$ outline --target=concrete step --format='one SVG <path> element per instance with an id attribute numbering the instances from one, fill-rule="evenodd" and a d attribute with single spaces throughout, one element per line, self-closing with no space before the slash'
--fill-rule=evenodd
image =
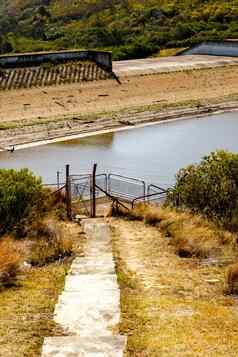
<path id="1" fill-rule="evenodd" d="M 112 329 L 120 322 L 120 307 L 118 302 L 120 297 L 118 292 L 113 293 L 109 290 L 107 294 L 105 290 L 103 294 L 98 294 L 94 295 L 80 294 L 72 292 L 64 292 L 60 297 L 55 309 L 55 322 L 59 324 L 67 334 L 86 336 L 91 335 L 89 336 L 112 335 Z"/>
<path id="2" fill-rule="evenodd" d="M 118 290 L 117 279 L 118 278 L 114 275 L 110 274 L 101 274 L 103 275 L 95 274 L 83 274 L 81 275 L 71 275 L 67 276 L 65 284 L 65 291 L 76 291 L 80 293 L 87 294 L 89 297 L 90 295 L 94 296 L 97 291 L 111 290 L 114 294 L 114 290 Z"/>
<path id="3" fill-rule="evenodd" d="M 72 337 L 59 337 L 47 338 L 45 339 L 42 351 L 42 357 L 123 357 L 123 351 L 126 345 L 126 337 L 122 336 L 106 336 L 89 338 L 74 336 Z"/>
<path id="4" fill-rule="evenodd" d="M 70 273 L 71 275 L 88 274 L 115 274 L 115 264 L 112 258 L 112 254 L 105 254 L 100 256 L 100 259 L 95 260 L 93 257 L 89 256 L 81 258 L 76 258 L 72 264 L 71 266 Z"/>

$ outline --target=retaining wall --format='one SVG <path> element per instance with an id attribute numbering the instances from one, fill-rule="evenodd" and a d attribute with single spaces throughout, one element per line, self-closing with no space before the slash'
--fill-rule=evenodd
<path id="1" fill-rule="evenodd" d="M 38 67 L 30 68 L 24 68 L 10 69 L 4 70 L 3 74 L 0 73 L 0 90 L 6 90 L 27 88 L 36 87 L 58 85 L 74 83 L 85 81 L 101 80 L 111 78 L 111 73 L 100 66 L 94 63 L 71 63 L 56 66 L 51 68 Z"/>
<path id="2" fill-rule="evenodd" d="M 179 55 L 206 55 L 221 56 L 238 57 L 238 41 L 206 41 L 189 49 L 183 51 L 178 54 Z"/>
<path id="3" fill-rule="evenodd" d="M 94 62 L 98 65 L 103 67 L 107 70 L 112 71 L 112 57 L 111 52 L 101 51 L 90 51 L 92 50 L 84 51 L 72 50 L 70 51 L 44 52 L 34 53 L 7 55 L 0 56 L 0 67 L 5 68 L 17 68 L 38 66 L 46 63 L 51 62 L 64 63 L 70 61 L 90 61 Z"/>

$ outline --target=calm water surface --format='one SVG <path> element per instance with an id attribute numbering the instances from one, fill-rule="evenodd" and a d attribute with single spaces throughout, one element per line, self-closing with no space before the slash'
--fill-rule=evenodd
<path id="1" fill-rule="evenodd" d="M 85 173 L 90 171 L 93 163 L 98 163 L 98 171 L 108 171 L 134 177 L 142 178 L 150 182 L 166 186 L 173 184 L 177 170 L 191 163 L 198 162 L 203 156 L 216 149 L 226 149 L 238 153 L 238 112 L 210 116 L 205 118 L 196 118 L 164 123 L 153 126 L 86 138 L 16 151 L 12 153 L 0 153 L 0 168 L 19 168 L 28 167 L 36 174 L 42 176 L 45 183 L 56 182 L 56 172 L 61 170 L 63 179 L 64 167 L 67 163 L 71 165 L 73 173 Z"/>

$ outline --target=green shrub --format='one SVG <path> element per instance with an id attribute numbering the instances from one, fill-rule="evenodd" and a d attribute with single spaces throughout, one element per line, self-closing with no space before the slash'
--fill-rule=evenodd
<path id="1" fill-rule="evenodd" d="M 3 233 L 17 226 L 22 220 L 27 218 L 35 210 L 43 210 L 44 194 L 44 190 L 41 183 L 41 179 L 33 176 L 33 174 L 28 169 L 24 169 L 17 171 L 12 169 L 8 170 L 2 169 L 0 171 L 0 233 Z"/>
<path id="2" fill-rule="evenodd" d="M 204 157 L 200 164 L 196 165 L 191 165 L 186 168 L 180 170 L 177 175 L 177 181 L 175 186 L 168 197 L 169 202 L 176 206 L 184 206 L 194 211 L 200 212 L 208 217 L 219 220 L 221 222 L 229 225 L 231 221 L 234 228 L 236 222 L 238 222 L 238 154 L 236 154 L 224 151 L 216 151 L 218 152 L 213 152 L 208 156 Z"/>
<path id="3" fill-rule="evenodd" d="M 126 60 L 136 58 L 144 58 L 158 52 L 160 48 L 157 44 L 153 44 L 146 40 L 141 39 L 135 41 L 130 44 L 123 46 L 117 48 L 113 50 L 113 59 L 116 60 Z"/>

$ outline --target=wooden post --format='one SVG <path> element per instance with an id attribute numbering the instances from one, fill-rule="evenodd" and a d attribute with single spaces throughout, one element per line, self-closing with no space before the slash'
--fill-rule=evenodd
<path id="1" fill-rule="evenodd" d="M 70 221 L 72 218 L 71 200 L 71 191 L 70 176 L 69 171 L 70 173 L 70 166 L 68 165 L 66 165 L 66 204 L 67 216 Z"/>
<path id="2" fill-rule="evenodd" d="M 96 183 L 96 174 L 97 164 L 94 164 L 93 168 L 92 181 L 92 202 L 91 217 L 94 218 L 96 217 L 96 185 L 95 187 Z"/>

